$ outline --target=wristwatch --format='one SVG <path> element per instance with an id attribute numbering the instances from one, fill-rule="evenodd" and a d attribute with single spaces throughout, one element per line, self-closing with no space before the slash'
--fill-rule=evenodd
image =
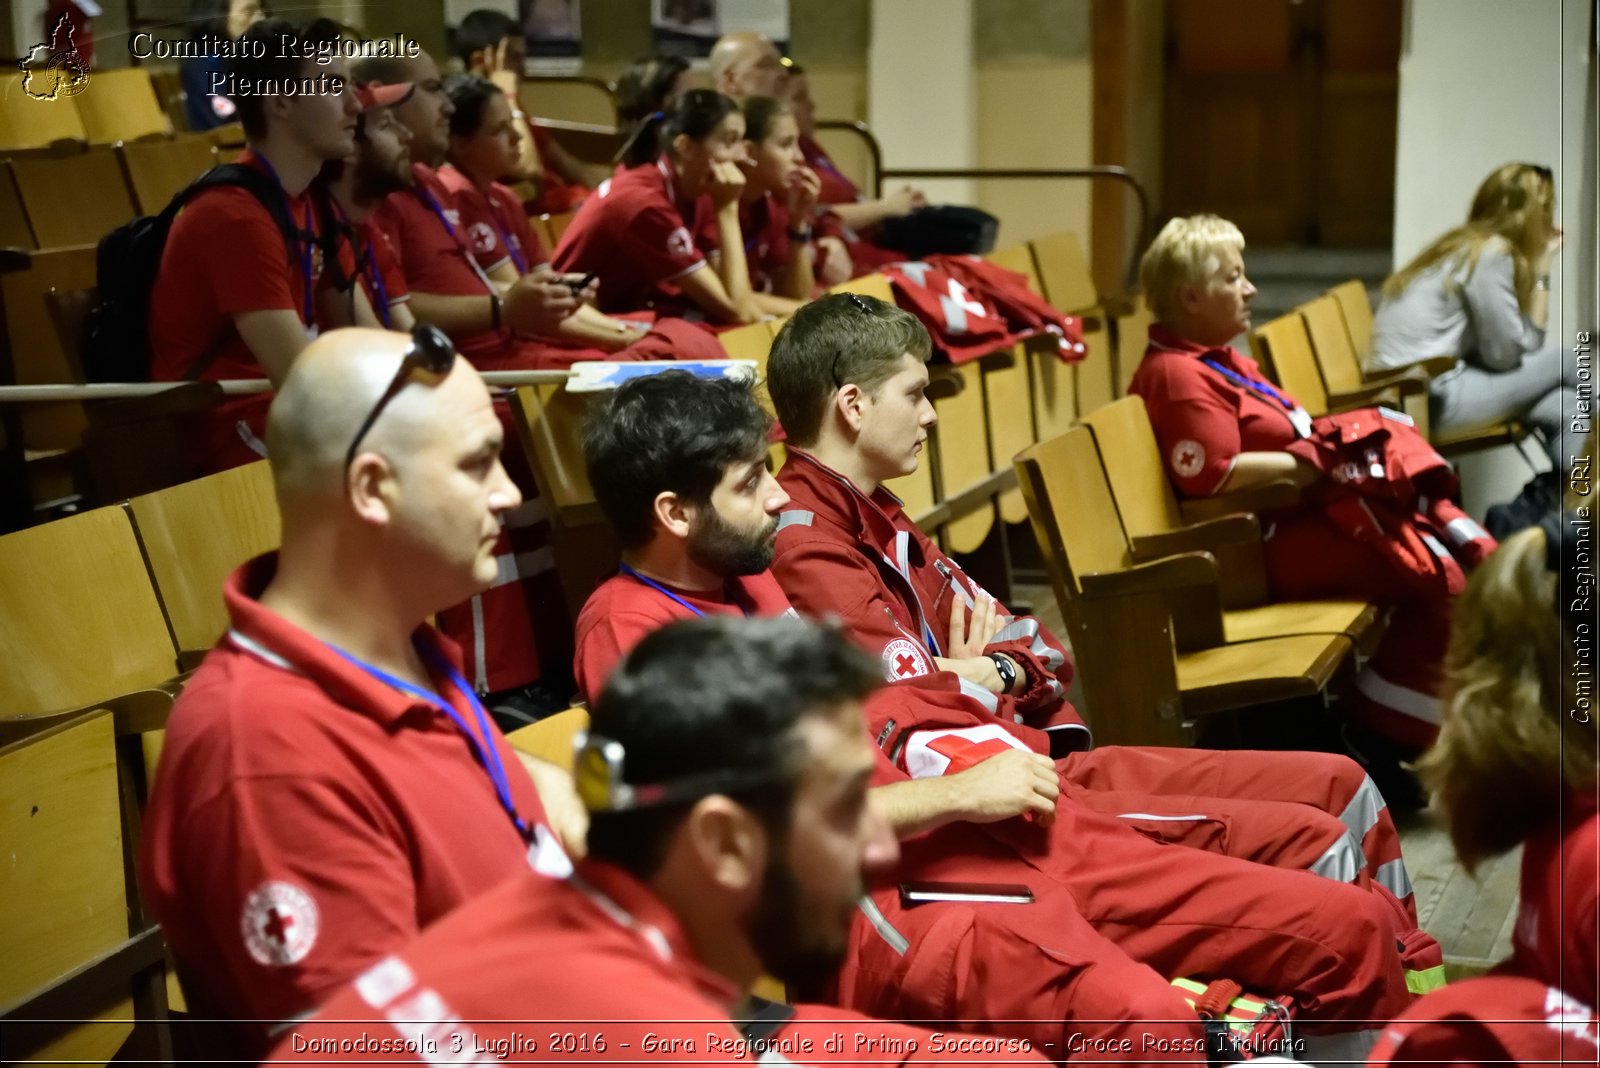
<path id="1" fill-rule="evenodd" d="M 1017 670 L 1009 658 L 997 653 L 988 653 L 988 657 L 994 664 L 1002 682 L 1002 694 L 1010 694 L 1014 688 L 1017 680 Z"/>
<path id="2" fill-rule="evenodd" d="M 1549 274 L 1544 274 L 1535 279 L 1533 286 L 1534 291 L 1549 291 L 1550 279 Z"/>
<path id="3" fill-rule="evenodd" d="M 812 229 L 808 226 L 797 229 L 790 229 L 786 232 L 791 241 L 808 242 L 812 239 Z"/>

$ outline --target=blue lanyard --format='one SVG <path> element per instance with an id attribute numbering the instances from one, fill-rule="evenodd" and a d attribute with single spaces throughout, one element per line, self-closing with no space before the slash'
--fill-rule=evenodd
<path id="1" fill-rule="evenodd" d="M 375 255 L 374 242 L 369 240 L 364 248 L 362 260 L 366 270 L 361 271 L 370 281 L 375 299 L 374 311 L 378 316 L 385 328 L 392 328 L 392 317 L 388 304 L 387 293 Z"/>
<path id="2" fill-rule="evenodd" d="M 475 693 L 454 667 L 424 643 L 419 642 L 417 648 L 433 666 L 446 674 L 457 691 L 472 706 L 478 725 L 478 732 L 473 731 L 459 711 L 440 696 L 390 674 L 335 646 L 328 646 L 345 659 L 398 690 L 429 703 L 442 710 L 462 733 L 471 747 L 475 757 L 488 775 L 501 805 L 525 841 L 532 841 L 533 831 L 515 809 L 505 769 L 493 741 L 494 734 L 485 709 Z"/>
<path id="3" fill-rule="evenodd" d="M 527 263 L 518 243 L 511 235 L 508 227 L 503 226 L 499 208 L 493 196 L 485 193 L 485 198 L 489 208 L 492 224 L 497 234 L 507 250 L 519 274 L 525 274 L 527 270 Z"/>
<path id="4" fill-rule="evenodd" d="M 413 186 L 415 193 L 435 215 L 450 236 L 455 239 L 459 251 L 465 258 L 469 266 L 485 286 L 488 292 L 497 295 L 499 291 L 458 236 L 455 228 L 450 222 L 446 213 L 438 201 L 424 185 L 419 182 Z"/>
<path id="5" fill-rule="evenodd" d="M 671 600 L 677 603 L 697 617 L 702 617 L 706 614 L 700 609 L 687 601 L 660 583 L 642 574 L 627 564 L 622 564 L 619 568 L 620 572 L 629 576 L 639 582 L 658 591 Z M 751 615 L 749 608 L 741 603 L 739 608 L 747 618 Z"/>
<path id="6" fill-rule="evenodd" d="M 304 282 L 303 289 L 303 323 L 308 327 L 314 324 L 313 283 L 313 254 L 312 247 L 315 235 L 311 233 L 308 226 L 307 231 L 298 233 L 296 243 L 299 247 Z M 279 176 L 271 162 L 263 155 L 256 153 L 253 157 L 259 161 L 268 174 L 284 193 L 286 210 L 292 223 L 298 228 L 299 220 L 295 218 L 287 193 Z M 291 249 L 291 255 L 296 250 Z"/>
<path id="7" fill-rule="evenodd" d="M 1286 410 L 1293 411 L 1298 405 L 1266 382 L 1249 379 L 1211 359 L 1207 358 L 1201 361 L 1231 381 L 1244 387 L 1269 397 L 1277 402 Z"/>

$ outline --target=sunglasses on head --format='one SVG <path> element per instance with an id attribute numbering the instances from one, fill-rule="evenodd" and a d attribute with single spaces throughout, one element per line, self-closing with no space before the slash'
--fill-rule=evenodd
<path id="1" fill-rule="evenodd" d="M 405 386 L 413 372 L 420 369 L 436 377 L 442 377 L 449 372 L 456 358 L 456 351 L 448 336 L 435 326 L 419 325 L 412 330 L 412 340 L 405 352 L 401 363 L 385 392 L 381 395 L 353 437 L 347 450 L 344 466 L 348 469 L 357 454 L 358 448 L 384 409 Z"/>
<path id="2" fill-rule="evenodd" d="M 872 315 L 872 308 L 862 296 L 854 293 L 844 293 L 845 298 L 863 313 L 868 315 Z M 843 354 L 842 350 L 836 354 L 832 364 L 830 373 L 836 389 L 842 389 L 844 385 L 838 371 L 839 362 Z"/>

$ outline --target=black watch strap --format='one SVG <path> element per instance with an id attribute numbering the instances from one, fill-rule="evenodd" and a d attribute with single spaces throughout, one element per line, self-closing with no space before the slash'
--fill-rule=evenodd
<path id="1" fill-rule="evenodd" d="M 1017 681 L 1017 669 L 1009 659 L 1001 654 L 995 653 L 990 653 L 986 654 L 994 664 L 1002 682 L 1002 692 L 1009 695 L 1014 689 Z"/>

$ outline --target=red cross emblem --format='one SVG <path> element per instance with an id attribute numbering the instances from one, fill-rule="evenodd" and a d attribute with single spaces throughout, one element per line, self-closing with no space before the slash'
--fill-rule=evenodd
<path id="1" fill-rule="evenodd" d="M 919 676 L 930 672 L 931 664 L 924 651 L 915 643 L 905 638 L 895 638 L 885 647 L 882 658 L 886 677 L 889 681 Z"/>
<path id="2" fill-rule="evenodd" d="M 1192 477 L 1200 473 L 1205 464 L 1206 452 L 1203 446 L 1194 440 L 1186 439 L 1177 443 L 1172 450 L 1171 459 L 1174 472 L 1181 477 Z"/>
<path id="3" fill-rule="evenodd" d="M 246 898 L 241 917 L 241 933 L 250 956 L 260 964 L 270 966 L 292 965 L 304 959 L 316 941 L 319 928 L 319 910 L 310 895 L 297 885 L 283 881 L 271 881 L 261 885 Z"/>

